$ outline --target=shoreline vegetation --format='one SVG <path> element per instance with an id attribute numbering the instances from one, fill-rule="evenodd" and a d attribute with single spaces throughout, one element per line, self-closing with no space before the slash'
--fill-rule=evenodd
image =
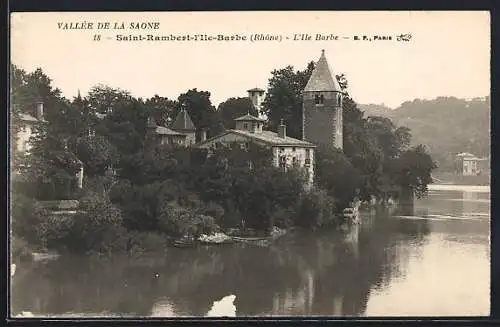
<path id="1" fill-rule="evenodd" d="M 211 105 L 209 92 L 192 89 L 172 100 L 158 96 L 146 99 L 132 97 L 129 92 L 100 85 L 92 88 L 86 96 L 65 99 L 40 68 L 30 73 L 12 65 L 12 136 L 14 145 L 16 132 L 22 129 L 21 114 L 29 114 L 35 102 L 44 101 L 46 123 L 34 126 L 29 153 L 15 153 L 12 164 L 13 177 L 12 186 L 12 254 L 15 260 L 46 252 L 105 255 L 115 253 L 141 254 L 166 250 L 174 241 L 186 237 L 198 239 L 202 235 L 228 235 L 231 229 L 248 231 L 236 237 L 268 238 L 274 230 L 286 231 L 292 228 L 322 229 L 345 227 L 344 210 L 358 202 L 373 201 L 383 203 L 405 197 L 424 197 L 435 165 L 424 146 L 410 147 L 411 133 L 407 128 L 395 126 L 389 118 L 365 116 L 348 94 L 346 78 L 342 75 L 337 77 L 344 91 L 343 112 L 343 151 L 330 147 L 318 147 L 315 151 L 315 180 L 313 189 L 304 189 L 306 177 L 300 168 L 289 167 L 285 170 L 274 166 L 270 149 L 251 142 L 243 148 L 237 144 L 221 145 L 209 152 L 199 148 L 155 144 L 146 136 L 148 117 L 153 117 L 159 125 L 167 125 L 181 109 L 187 110 L 197 128 L 206 131 L 210 137 L 230 128 L 235 118 L 247 113 L 254 114 L 255 109 L 247 98 L 229 99 L 217 108 Z M 272 72 L 263 109 L 269 119 L 266 129 L 275 130 L 284 116 L 287 122 L 287 134 L 298 139 L 302 134 L 302 92 L 315 66 L 311 62 L 304 71 L 296 71 L 290 66 Z M 84 169 L 83 188 L 78 189 L 76 177 L 82 165 Z M 54 207 L 54 201 L 74 200 L 70 206 Z"/>

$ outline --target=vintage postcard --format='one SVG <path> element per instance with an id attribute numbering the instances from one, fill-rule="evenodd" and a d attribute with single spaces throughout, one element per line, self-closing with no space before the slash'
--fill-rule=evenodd
<path id="1" fill-rule="evenodd" d="M 487 11 L 275 11 L 233 12 L 20 12 L 11 14 L 11 218 L 10 313 L 12 317 L 143 317 L 369 317 L 484 316 L 490 315 L 490 17 Z"/>

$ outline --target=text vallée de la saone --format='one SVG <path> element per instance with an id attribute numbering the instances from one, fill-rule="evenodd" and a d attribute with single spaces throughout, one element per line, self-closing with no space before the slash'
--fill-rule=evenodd
<path id="1" fill-rule="evenodd" d="M 57 25 L 59 29 L 64 30 L 90 30 L 97 29 L 101 30 L 104 29 L 112 29 L 121 30 L 125 29 L 138 30 L 145 30 L 149 29 L 156 30 L 160 28 L 160 22 L 132 22 L 128 23 L 122 22 L 113 22 L 115 23 L 107 22 L 97 22 L 79 21 L 77 22 L 58 22 Z"/>

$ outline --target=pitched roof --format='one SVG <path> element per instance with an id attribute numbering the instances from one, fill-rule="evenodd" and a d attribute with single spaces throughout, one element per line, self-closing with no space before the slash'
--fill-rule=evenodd
<path id="1" fill-rule="evenodd" d="M 157 126 L 155 132 L 159 135 L 171 135 L 182 136 L 186 136 L 186 134 L 180 133 L 172 130 L 166 127 L 162 126 Z"/>
<path id="2" fill-rule="evenodd" d="M 246 91 L 249 92 L 264 92 L 266 91 L 260 88 L 253 88 Z"/>
<path id="3" fill-rule="evenodd" d="M 464 152 L 465 153 L 460 153 L 455 156 L 459 157 L 474 157 L 476 156 L 470 153 Z"/>
<path id="4" fill-rule="evenodd" d="M 321 56 L 315 67 L 309 80 L 303 91 L 309 92 L 330 91 L 336 91 L 340 92 L 341 90 L 340 86 L 335 76 L 332 75 L 332 71 L 329 66 L 324 53 L 323 49 Z"/>
<path id="5" fill-rule="evenodd" d="M 30 122 L 35 122 L 39 120 L 31 115 L 23 113 L 22 113 L 19 115 L 21 120 L 23 121 Z"/>
<path id="6" fill-rule="evenodd" d="M 264 119 L 256 117 L 252 115 L 248 114 L 245 115 L 235 119 L 235 121 L 265 121 Z"/>
<path id="7" fill-rule="evenodd" d="M 174 123 L 170 127 L 174 130 L 185 130 L 194 131 L 197 129 L 196 128 L 188 113 L 185 109 L 181 109 L 183 110 L 180 110 L 176 117 Z"/>
<path id="8" fill-rule="evenodd" d="M 29 114 L 22 113 L 19 115 L 21 120 L 24 122 L 48 122 L 44 119 L 41 120 Z"/>
<path id="9" fill-rule="evenodd" d="M 271 146 L 289 146 L 304 147 L 313 148 L 317 146 L 309 142 L 289 137 L 284 138 L 280 137 L 277 133 L 269 131 L 264 131 L 260 133 L 252 133 L 248 131 L 238 130 L 231 129 L 224 132 L 199 144 L 202 145 L 208 143 L 228 134 L 234 134 L 238 135 L 260 142 L 264 143 Z"/>

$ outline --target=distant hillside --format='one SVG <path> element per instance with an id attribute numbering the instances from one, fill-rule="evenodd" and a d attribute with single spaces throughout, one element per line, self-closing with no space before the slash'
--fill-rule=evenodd
<path id="1" fill-rule="evenodd" d="M 368 116 L 376 116 L 391 117 L 394 112 L 394 110 L 382 104 L 359 104 L 359 109 L 363 111 L 365 113 L 365 117 Z"/>
<path id="2" fill-rule="evenodd" d="M 427 145 L 434 159 L 438 161 L 441 170 L 448 170 L 452 169 L 454 154 L 461 152 L 470 152 L 479 156 L 488 156 L 490 152 L 490 97 L 466 100 L 450 97 L 440 97 L 433 100 L 416 100 L 404 102 L 401 106 L 393 110 L 382 105 L 359 105 L 360 109 L 365 111 L 365 116 L 376 115 L 391 118 L 397 125 L 409 127 L 412 132 L 414 145 L 421 143 Z"/>

